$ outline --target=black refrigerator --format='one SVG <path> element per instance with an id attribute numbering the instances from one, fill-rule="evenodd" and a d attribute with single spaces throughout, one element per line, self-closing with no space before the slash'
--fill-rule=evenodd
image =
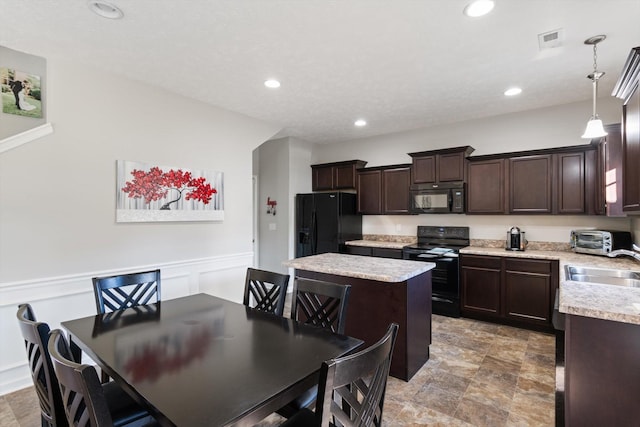
<path id="1" fill-rule="evenodd" d="M 332 252 L 338 253 L 345 241 L 362 239 L 362 216 L 357 213 L 356 194 L 339 192 L 325 193 L 296 194 L 296 257 Z"/>

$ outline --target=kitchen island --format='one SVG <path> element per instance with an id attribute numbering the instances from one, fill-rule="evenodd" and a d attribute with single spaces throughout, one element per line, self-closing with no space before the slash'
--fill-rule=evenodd
<path id="1" fill-rule="evenodd" d="M 429 346 L 431 342 L 431 270 L 436 264 L 423 262 L 329 253 L 288 260 L 283 265 L 296 269 L 295 276 L 343 284 L 352 285 L 347 310 L 345 334 L 365 341 L 365 346 L 372 345 L 382 337 L 391 322 L 398 323 L 399 329 L 394 349 L 390 373 L 394 377 L 408 381 L 422 366 L 429 358 Z"/>

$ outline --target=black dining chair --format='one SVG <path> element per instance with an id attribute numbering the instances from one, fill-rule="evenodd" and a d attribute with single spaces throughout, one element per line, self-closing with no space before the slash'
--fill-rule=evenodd
<path id="1" fill-rule="evenodd" d="M 153 303 L 160 301 L 161 295 L 161 280 L 160 269 L 150 271 L 102 277 L 93 277 L 93 282 L 96 307 L 98 314 L 103 314 L 108 311 L 113 311 Z"/>
<path id="2" fill-rule="evenodd" d="M 57 379 L 52 364 L 47 345 L 50 329 L 47 323 L 36 321 L 32 307 L 28 304 L 20 304 L 17 313 L 19 326 L 25 345 L 31 374 L 35 390 L 39 400 L 41 416 L 41 427 L 64 427 L 68 425 L 63 406 Z"/>
<path id="3" fill-rule="evenodd" d="M 346 322 L 346 310 L 351 286 L 303 278 L 295 278 L 291 310 L 291 318 L 299 322 L 316 326 L 338 333 L 343 334 Z M 277 411 L 279 415 L 289 418 L 303 408 L 311 406 L 317 397 L 317 386 L 314 386 Z"/>
<path id="4" fill-rule="evenodd" d="M 325 427 L 336 426 L 353 427 L 357 426 L 368 427 L 372 426 L 380 427 L 382 423 L 383 405 L 393 349 L 399 325 L 392 323 L 383 337 L 375 344 L 357 353 L 323 362 L 321 366 L 317 400 L 314 412 L 308 408 L 303 409 L 283 423 L 281 427 Z"/>
<path id="5" fill-rule="evenodd" d="M 346 322 L 346 310 L 351 286 L 317 280 L 301 278 L 296 278 L 294 282 L 294 286 L 291 311 L 291 318 L 299 322 L 316 326 L 331 330 L 332 332 L 343 334 Z"/>
<path id="6" fill-rule="evenodd" d="M 72 360 L 70 347 L 60 329 L 51 330 L 48 342 L 48 349 L 57 378 L 63 406 L 69 425 L 80 427 L 145 426 L 154 426 L 158 424 L 150 414 L 134 402 L 131 397 L 114 382 L 101 384 L 93 366 L 77 363 Z"/>
<path id="7" fill-rule="evenodd" d="M 246 276 L 244 294 L 243 304 L 248 307 L 282 316 L 284 311 L 284 306 L 289 279 L 289 275 L 282 274 L 258 269 L 248 268 Z"/>

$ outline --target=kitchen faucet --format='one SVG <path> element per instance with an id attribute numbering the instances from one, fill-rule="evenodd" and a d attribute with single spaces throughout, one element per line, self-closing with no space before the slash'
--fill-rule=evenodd
<path id="1" fill-rule="evenodd" d="M 638 261 L 640 261 L 640 247 L 635 244 L 632 245 L 633 250 L 624 249 L 620 249 L 612 251 L 607 254 L 608 257 L 629 256 L 633 258 Z"/>

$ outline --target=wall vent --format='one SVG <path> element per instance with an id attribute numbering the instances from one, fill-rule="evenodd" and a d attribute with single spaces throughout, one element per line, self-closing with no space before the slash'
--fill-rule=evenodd
<path id="1" fill-rule="evenodd" d="M 549 31 L 538 35 L 539 47 L 540 50 L 544 50 L 558 47 L 562 46 L 563 42 L 563 29 L 556 29 L 558 30 Z"/>

